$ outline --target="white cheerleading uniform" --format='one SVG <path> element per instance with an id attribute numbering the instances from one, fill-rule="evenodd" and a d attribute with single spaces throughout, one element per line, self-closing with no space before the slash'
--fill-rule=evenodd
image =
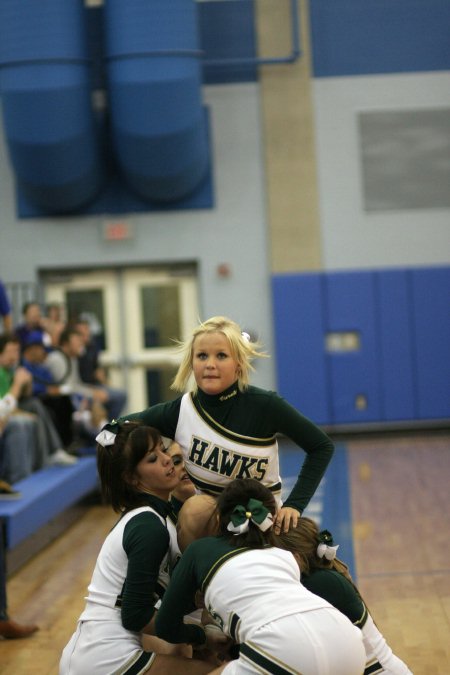
<path id="1" fill-rule="evenodd" d="M 366 651 L 366 666 L 365 673 L 368 675 L 412 675 L 412 673 L 406 664 L 394 654 L 375 624 L 369 613 L 364 624 L 361 629 L 363 637 L 363 641 Z"/>
<path id="2" fill-rule="evenodd" d="M 200 636 L 196 637 L 183 622 L 183 613 L 192 601 L 199 586 L 204 595 L 205 606 L 216 625 L 239 645 L 239 658 L 228 663 L 222 672 L 228 675 L 258 675 L 265 673 L 282 675 L 362 675 L 366 661 L 361 632 L 349 619 L 322 598 L 313 594 L 300 584 L 300 571 L 294 556 L 289 552 L 273 547 L 259 549 L 233 548 L 225 537 L 208 537 L 189 544 L 176 568 L 156 619 L 156 629 L 159 637 L 172 642 L 189 641 L 200 644 Z"/>
<path id="3" fill-rule="evenodd" d="M 264 438 L 256 438 L 239 434 L 222 427 L 198 404 L 198 408 L 194 405 L 192 394 L 188 393 L 182 397 L 179 416 L 175 434 L 175 439 L 183 449 L 186 469 L 199 492 L 217 496 L 235 478 L 252 478 L 258 480 L 271 490 L 278 502 L 280 502 L 281 488 L 281 480 L 279 471 L 278 446 L 275 436 Z"/>
<path id="4" fill-rule="evenodd" d="M 122 625 L 121 612 L 121 595 L 127 574 L 128 558 L 123 546 L 124 529 L 131 519 L 143 512 L 153 513 L 167 529 L 170 537 L 170 545 L 160 565 L 158 580 L 154 595 L 154 604 L 157 605 L 169 582 L 170 572 L 180 555 L 177 542 L 175 525 L 149 506 L 143 506 L 126 513 L 118 522 L 106 538 L 98 557 L 86 598 L 86 606 L 79 619 L 76 630 L 63 652 L 60 664 L 59 675 L 107 675 L 131 673 L 137 675 L 148 669 L 155 655 L 142 649 L 140 633 L 128 630 Z"/>
<path id="5" fill-rule="evenodd" d="M 335 569 L 316 568 L 312 570 L 310 574 L 302 579 L 304 585 L 310 590 L 331 603 L 353 622 L 362 632 L 363 642 L 366 652 L 366 666 L 363 675 L 412 675 L 407 665 L 394 654 L 374 622 L 357 589 L 349 579 Z"/>
<path id="6" fill-rule="evenodd" d="M 285 616 L 302 612 L 307 612 L 331 606 L 327 601 L 312 593 L 299 583 L 300 579 L 299 567 L 292 554 L 281 549 L 274 548 L 247 550 L 230 554 L 229 558 L 217 564 L 203 582 L 205 606 L 220 628 L 237 642 L 242 643 L 249 639 L 260 626 L 267 622 L 268 618 L 272 621 Z"/>
<path id="7" fill-rule="evenodd" d="M 230 664 L 222 671 L 228 675 L 278 672 L 284 675 L 300 673 L 304 675 L 360 675 L 365 660 L 360 631 L 352 625 L 350 621 L 323 599 L 313 594 L 299 583 L 300 575 L 298 565 L 291 553 L 276 548 L 248 551 L 229 560 L 215 573 L 205 592 L 205 604 L 212 617 L 222 630 L 240 644 L 240 658 Z"/>

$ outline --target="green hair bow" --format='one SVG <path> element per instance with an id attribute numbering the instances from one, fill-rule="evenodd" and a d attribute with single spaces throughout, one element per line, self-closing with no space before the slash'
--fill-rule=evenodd
<path id="1" fill-rule="evenodd" d="M 227 529 L 235 535 L 243 534 L 248 531 L 250 521 L 258 527 L 263 533 L 273 525 L 273 516 L 260 500 L 251 498 L 245 507 L 242 505 L 237 505 L 233 510 L 230 516 L 230 520 Z"/>

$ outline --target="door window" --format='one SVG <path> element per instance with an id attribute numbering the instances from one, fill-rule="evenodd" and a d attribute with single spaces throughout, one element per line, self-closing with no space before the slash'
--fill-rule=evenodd
<path id="1" fill-rule="evenodd" d="M 57 302 L 65 305 L 67 318 L 71 320 L 81 316 L 89 321 L 101 349 L 101 364 L 107 368 L 110 385 L 126 388 L 128 395 L 127 412 L 138 411 L 156 403 L 172 399 L 178 394 L 169 388 L 180 362 L 180 354 L 177 348 L 177 341 L 186 339 L 198 321 L 197 281 L 195 267 L 191 266 L 182 270 L 175 268 L 153 270 L 148 268 L 128 268 L 111 270 L 54 274 L 43 277 L 46 302 Z"/>

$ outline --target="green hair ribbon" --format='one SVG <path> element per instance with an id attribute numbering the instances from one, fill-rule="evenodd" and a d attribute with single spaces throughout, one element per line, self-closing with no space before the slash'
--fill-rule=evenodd
<path id="1" fill-rule="evenodd" d="M 227 529 L 235 535 L 243 534 L 248 531 L 250 521 L 263 532 L 269 529 L 273 524 L 273 516 L 260 500 L 250 498 L 246 506 L 240 505 L 235 506 L 230 516 L 230 520 Z"/>

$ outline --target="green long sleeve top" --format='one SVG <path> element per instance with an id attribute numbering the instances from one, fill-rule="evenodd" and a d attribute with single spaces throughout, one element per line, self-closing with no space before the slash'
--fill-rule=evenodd
<path id="1" fill-rule="evenodd" d="M 242 393 L 235 382 L 230 388 L 217 395 L 209 395 L 199 390 L 193 397 L 194 404 L 198 404 L 218 424 L 235 433 L 262 439 L 281 434 L 287 437 L 306 453 L 299 476 L 289 496 L 284 502 L 284 506 L 291 506 L 302 512 L 308 504 L 325 472 L 335 448 L 330 438 L 310 420 L 301 414 L 284 399 L 275 392 L 251 386 Z M 172 401 L 159 404 L 142 411 L 120 418 L 124 420 L 140 420 L 145 424 L 157 428 L 163 436 L 174 439 L 179 416 L 182 396 Z"/>
<path id="2" fill-rule="evenodd" d="M 183 616 L 191 612 L 195 607 L 195 595 L 197 590 L 205 591 L 204 583 L 210 572 L 221 558 L 225 558 L 234 551 L 225 538 L 213 537 L 198 540 L 189 546 L 176 567 L 168 591 L 167 596 L 156 616 L 156 634 L 173 643 L 183 642 L 198 645 L 204 644 L 206 637 L 204 629 L 199 625 L 183 622 Z"/>
<path id="3" fill-rule="evenodd" d="M 359 593 L 349 580 L 335 570 L 327 569 L 316 569 L 311 574 L 302 576 L 301 581 L 304 586 L 313 593 L 321 597 L 326 600 L 350 619 L 352 623 L 360 628 L 363 626 L 367 616 L 367 609 Z"/>
<path id="4" fill-rule="evenodd" d="M 122 541 L 122 545 L 128 560 L 126 575 L 119 602 L 121 609 L 122 624 L 126 629 L 139 632 L 150 622 L 155 610 L 155 601 L 164 594 L 164 590 L 158 583 L 161 564 L 168 550 L 170 543 L 168 530 L 154 513 L 147 511 L 136 514 L 125 526 Z M 146 495 L 146 500 L 149 506 L 162 516 L 176 520 L 170 503 L 151 495 Z"/>

